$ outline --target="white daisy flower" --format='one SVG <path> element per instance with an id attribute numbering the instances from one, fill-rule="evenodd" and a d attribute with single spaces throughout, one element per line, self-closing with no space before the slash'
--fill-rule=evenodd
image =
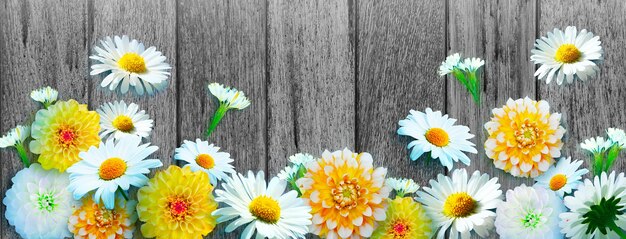
<path id="1" fill-rule="evenodd" d="M 294 177 L 297 172 L 298 172 L 299 168 L 299 166 L 298 165 L 294 165 L 292 166 L 287 166 L 283 169 L 277 174 L 277 177 L 282 180 L 288 180 Z"/>
<path id="2" fill-rule="evenodd" d="M 607 129 L 607 133 L 609 140 L 613 143 L 618 144 L 620 148 L 625 148 L 626 146 L 626 134 L 622 129 L 614 128 L 609 128 Z"/>
<path id="3" fill-rule="evenodd" d="M 69 182 L 68 175 L 55 170 L 45 170 L 38 164 L 34 164 L 29 167 L 21 170 L 12 178 L 13 185 L 6 193 L 3 203 L 6 207 L 5 216 L 10 225 L 14 226 L 17 233 L 23 238 L 28 239 L 51 238 L 62 238 L 71 237 L 72 235 L 68 229 L 68 221 L 77 202 L 72 199 L 72 194 L 66 189 Z"/>
<path id="4" fill-rule="evenodd" d="M 194 172 L 201 170 L 209 175 L 210 181 L 213 185 L 216 185 L 218 181 L 228 178 L 227 173 L 231 174 L 236 172 L 231 164 L 234 160 L 230 158 L 230 154 L 226 152 L 219 152 L 220 148 L 200 139 L 196 139 L 196 142 L 185 140 L 181 146 L 175 150 L 175 159 L 184 161 L 188 163 L 187 165 Z"/>
<path id="5" fill-rule="evenodd" d="M 245 108 L 250 105 L 250 101 L 248 100 L 243 92 L 236 89 L 235 88 L 225 87 L 221 84 L 217 83 L 213 83 L 208 85 L 209 91 L 219 100 L 220 104 L 225 104 L 227 107 L 227 109 L 236 109 L 240 110 Z"/>
<path id="6" fill-rule="evenodd" d="M 30 93 L 30 97 L 34 100 L 43 104 L 46 108 L 52 104 L 57 100 L 58 95 L 58 91 L 54 89 L 49 86 L 34 90 Z"/>
<path id="7" fill-rule="evenodd" d="M 255 175 L 249 170 L 247 178 L 241 174 L 232 174 L 232 178 L 227 178 L 222 186 L 225 190 L 216 190 L 216 201 L 228 205 L 213 212 L 213 216 L 219 216 L 216 222 L 220 223 L 235 219 L 224 229 L 228 234 L 241 226 L 248 224 L 241 233 L 241 238 L 251 238 L 256 231 L 256 238 L 304 238 L 308 231 L 308 226 L 312 224 L 311 220 L 312 216 L 310 213 L 311 209 L 302 198 L 298 198 L 298 194 L 295 190 L 284 193 L 287 182 L 274 177 L 266 184 L 264 172 L 260 171 Z"/>
<path id="8" fill-rule="evenodd" d="M 497 206 L 495 222 L 496 231 L 501 238 L 520 238 L 520 235 L 527 239 L 559 239 L 563 238 L 558 226 L 559 220 L 559 214 L 565 212 L 566 209 L 561 199 L 553 192 L 540 187 L 528 187 L 522 183 L 522 185 L 506 192 L 506 200 Z"/>
<path id="9" fill-rule="evenodd" d="M 587 139 L 582 143 L 580 145 L 581 148 L 588 151 L 593 154 L 601 153 L 603 152 L 611 146 L 611 142 L 610 141 L 606 141 L 603 137 L 594 137 L 596 138 L 591 138 Z"/>
<path id="10" fill-rule="evenodd" d="M 448 74 L 453 72 L 454 68 L 459 66 L 461 63 L 461 57 L 459 53 L 455 53 L 455 54 L 448 56 L 445 61 L 442 62 L 439 68 L 438 72 L 440 76 L 444 76 Z"/>
<path id="11" fill-rule="evenodd" d="M 404 195 L 409 194 L 416 193 L 420 186 L 411 179 L 401 178 L 388 178 L 385 183 L 391 188 L 395 190 L 397 195 L 400 197 L 404 197 Z"/>
<path id="12" fill-rule="evenodd" d="M 79 153 L 79 156 L 82 160 L 74 164 L 67 169 L 70 180 L 68 190 L 73 193 L 75 199 L 79 199 L 88 193 L 95 190 L 93 197 L 95 202 L 98 203 L 102 200 L 107 209 L 113 209 L 115 202 L 115 194 L 119 187 L 124 191 L 128 190 L 130 186 L 141 187 L 147 183 L 148 178 L 145 174 L 149 174 L 151 168 L 161 167 L 163 165 L 161 161 L 157 159 L 144 159 L 159 149 L 157 146 L 150 146 L 150 144 L 141 144 L 141 138 L 137 136 L 127 136 L 115 142 L 111 139 L 105 143 L 101 142 L 98 148 L 91 146 L 88 151 Z"/>
<path id="13" fill-rule="evenodd" d="M 115 36 L 114 38 L 108 37 L 100 41 L 101 47 L 98 46 L 94 47 L 96 54 L 89 57 L 99 62 L 96 64 L 92 65 L 90 75 L 97 75 L 106 72 L 110 73 L 101 81 L 101 87 L 107 87 L 114 92 L 119 85 L 121 94 L 126 94 L 131 86 L 137 94 L 142 95 L 146 92 L 151 95 L 166 88 L 167 84 L 167 79 L 170 75 L 171 66 L 165 62 L 166 57 L 153 46 L 145 49 L 144 45 L 136 40 L 131 40 L 125 35 L 121 37 Z"/>
<path id="14" fill-rule="evenodd" d="M 561 232 L 565 234 L 568 238 L 579 239 L 610 238 L 626 238 L 626 196 L 626 178 L 623 173 L 617 174 L 615 171 L 608 175 L 606 172 L 602 172 L 601 176 L 595 176 L 593 180 L 585 179 L 584 184 L 579 187 L 572 196 L 566 196 L 564 202 L 569 211 L 560 214 L 560 222 Z"/>
<path id="15" fill-rule="evenodd" d="M 540 65 L 534 75 L 541 79 L 545 79 L 548 85 L 554 78 L 559 86 L 564 82 L 571 83 L 576 79 L 584 81 L 598 74 L 600 70 L 597 64 L 603 60 L 603 52 L 599 38 L 585 29 L 578 32 L 575 26 L 568 26 L 564 32 L 555 28 L 552 32 L 548 32 L 547 37 L 542 37 L 536 40 L 535 49 L 531 50 L 532 54 L 531 59 L 534 63 Z"/>
<path id="16" fill-rule="evenodd" d="M 103 104 L 97 111 L 100 116 L 100 122 L 101 130 L 99 135 L 101 139 L 105 140 L 111 137 L 117 140 L 130 135 L 133 135 L 145 138 L 149 137 L 153 127 L 153 120 L 146 114 L 144 110 L 139 111 L 139 106 L 134 103 L 128 105 L 123 101 L 117 101 Z"/>
<path id="17" fill-rule="evenodd" d="M 583 162 L 580 160 L 572 161 L 570 156 L 569 158 L 562 158 L 557 162 L 556 166 L 551 166 L 545 173 L 540 176 L 535 178 L 536 183 L 535 185 L 554 191 L 562 198 L 566 193 L 569 194 L 579 186 L 582 182 L 582 176 L 588 173 L 590 171 L 585 168 L 579 169 Z"/>
<path id="18" fill-rule="evenodd" d="M 448 118 L 448 115 L 442 115 L 441 111 L 433 112 L 430 108 L 426 108 L 425 113 L 419 111 L 411 110 L 406 119 L 398 121 L 400 126 L 397 132 L 400 135 L 410 136 L 416 140 L 409 143 L 407 148 L 412 150 L 409 157 L 413 160 L 417 160 L 424 152 L 430 152 L 433 159 L 438 158 L 442 165 L 446 166 L 450 171 L 453 167 L 453 161 L 456 162 L 460 161 L 466 165 L 470 165 L 470 158 L 462 152 L 478 153 L 473 143 L 467 140 L 475 136 L 469 133 L 469 129 L 467 126 L 455 125 L 456 119 Z"/>
<path id="19" fill-rule="evenodd" d="M 485 65 L 485 61 L 480 59 L 481 58 L 467 58 L 461 63 L 460 64 L 460 68 L 464 69 L 469 72 L 474 72 L 484 65 Z"/>
<path id="20" fill-rule="evenodd" d="M 431 179 L 429 183 L 431 187 L 423 187 L 423 191 L 418 191 L 416 200 L 424 205 L 427 213 L 433 221 L 433 226 L 440 229 L 437 235 L 437 239 L 443 239 L 449 227 L 450 229 L 449 238 L 469 238 L 471 232 L 474 231 L 481 237 L 485 237 L 489 235 L 489 231 L 493 228 L 494 219 L 496 215 L 492 210 L 496 208 L 498 204 L 502 202 L 501 197 L 503 191 L 499 190 L 500 185 L 495 177 L 490 179 L 488 174 L 481 175 L 479 171 L 475 171 L 468 180 L 468 176 L 465 169 L 457 169 L 451 172 L 452 177 L 450 177 L 439 174 L 436 181 Z"/>
<path id="21" fill-rule="evenodd" d="M 25 126 L 19 125 L 12 129 L 5 135 L 0 138 L 0 148 L 17 147 L 15 146 L 22 145 L 25 140 L 30 136 L 30 126 Z"/>
<path id="22" fill-rule="evenodd" d="M 298 153 L 289 157 L 289 161 L 295 165 L 305 165 L 311 162 L 315 161 L 315 159 L 312 155 L 305 153 Z"/>

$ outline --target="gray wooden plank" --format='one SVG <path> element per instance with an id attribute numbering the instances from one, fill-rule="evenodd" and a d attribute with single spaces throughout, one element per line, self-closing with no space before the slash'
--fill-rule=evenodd
<path id="1" fill-rule="evenodd" d="M 261 0 L 227 1 L 180 0 L 179 5 L 178 43 L 179 57 L 179 74 L 181 81 L 179 88 L 179 121 L 180 141 L 204 137 L 207 125 L 217 107 L 217 102 L 207 89 L 208 83 L 217 82 L 242 90 L 253 104 L 241 111 L 233 110 L 229 111 L 209 140 L 230 154 L 234 161 L 235 169 L 239 172 L 266 170 L 266 55 L 266 23 L 266 2 Z M 219 226 L 209 235 L 213 238 L 237 238 L 239 230 L 229 234 L 224 233 L 225 222 Z"/>
<path id="2" fill-rule="evenodd" d="M 355 151 L 355 101 L 354 31 L 353 21 L 350 15 L 352 1 L 345 0 L 339 1 L 330 0 L 314 1 L 286 1 L 270 0 L 268 8 L 268 69 L 269 73 L 268 86 L 268 169 L 272 176 L 279 172 L 287 163 L 289 156 L 298 152 L 305 152 L 319 157 L 325 149 L 332 151 L 346 148 Z"/>
<path id="3" fill-rule="evenodd" d="M 622 49 L 626 42 L 626 18 L 620 17 L 626 9 L 626 2 L 619 0 L 611 0 L 605 1 L 595 0 L 573 5 L 567 1 L 560 0 L 556 1 L 540 1 L 540 35 L 544 35 L 555 28 L 564 29 L 568 26 L 577 26 L 578 30 L 586 29 L 600 37 L 604 51 L 604 63 L 600 64 L 601 74 L 597 77 L 587 82 L 578 81 L 571 85 L 557 85 L 553 81 L 549 86 L 542 82 L 538 82 L 539 94 L 542 99 L 546 99 L 556 108 L 565 113 L 565 117 L 568 140 L 564 146 L 565 154 L 570 156 L 574 159 L 582 159 L 587 162 L 583 166 L 588 166 L 589 157 L 579 146 L 581 142 L 588 138 L 599 136 L 606 137 L 606 128 L 615 127 L 626 129 L 626 111 L 623 104 L 626 97 L 626 83 L 623 79 L 626 70 L 623 66 L 623 60 L 626 56 L 626 50 Z M 622 152 L 621 159 L 617 160 L 613 170 L 620 172 L 626 171 L 626 162 Z"/>
<path id="4" fill-rule="evenodd" d="M 532 179 L 516 178 L 495 167 L 492 160 L 485 155 L 484 143 L 488 135 L 483 125 L 490 120 L 493 108 L 500 108 L 505 105 L 508 98 L 516 99 L 528 96 L 535 99 L 535 80 L 533 79 L 534 67 L 529 58 L 535 37 L 537 5 L 535 0 L 515 1 L 473 1 L 448 1 L 449 5 L 448 34 L 449 54 L 459 52 L 465 57 L 480 57 L 486 61 L 482 75 L 481 93 L 482 103 L 478 107 L 473 101 L 471 96 L 461 84 L 452 77 L 447 77 L 448 83 L 448 112 L 451 117 L 458 119 L 458 123 L 470 127 L 470 132 L 476 136 L 473 140 L 477 146 L 478 154 L 470 157 L 472 161 L 470 166 L 465 168 L 470 172 L 477 170 L 498 178 L 504 192 L 522 184 L 532 185 Z M 498 237 L 493 230 L 491 238 Z M 459 162 L 456 166 L 463 167 Z"/>
<path id="5" fill-rule="evenodd" d="M 0 114 L 2 118 L 0 122 L 0 134 L 4 135 L 8 130 L 19 124 L 29 125 L 34 118 L 34 111 L 40 107 L 29 98 L 31 90 L 48 85 L 60 90 L 60 98 L 65 99 L 73 98 L 82 103 L 87 103 L 88 94 L 87 75 L 88 53 L 86 40 L 87 6 L 86 1 L 32 1 L 11 0 L 3 2 L 0 12 L 0 74 L 2 93 L 0 104 Z M 11 179 L 23 166 L 14 150 L 2 150 L 0 154 L 2 165 L 1 195 L 4 197 L 6 190 L 12 186 Z M 10 226 L 4 216 L 5 208 L 2 204 L 2 238 L 19 238 L 14 228 Z"/>

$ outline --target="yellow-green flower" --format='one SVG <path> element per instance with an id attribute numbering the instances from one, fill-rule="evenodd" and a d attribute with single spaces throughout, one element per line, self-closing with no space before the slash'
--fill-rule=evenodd
<path id="1" fill-rule="evenodd" d="M 387 214 L 386 220 L 379 225 L 372 235 L 371 239 L 426 239 L 431 238 L 432 234 L 431 220 L 427 215 L 421 204 L 408 197 L 399 197 L 390 201 L 386 214 Z"/>

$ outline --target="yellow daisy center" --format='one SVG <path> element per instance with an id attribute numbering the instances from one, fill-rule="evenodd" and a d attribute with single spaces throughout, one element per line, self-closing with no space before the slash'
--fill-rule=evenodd
<path id="1" fill-rule="evenodd" d="M 65 147 L 67 147 L 73 145 L 75 140 L 77 136 L 76 133 L 71 127 L 67 126 L 61 126 L 57 132 L 58 139 L 60 144 Z"/>
<path id="2" fill-rule="evenodd" d="M 388 234 L 393 237 L 390 238 L 399 239 L 403 239 L 407 238 L 411 231 L 411 228 L 409 224 L 409 220 L 406 220 L 402 218 L 399 218 L 392 222 L 388 230 Z"/>
<path id="3" fill-rule="evenodd" d="M 449 144 L 449 137 L 448 133 L 444 130 L 440 128 L 431 128 L 426 132 L 425 136 L 428 142 L 438 147 L 443 147 Z"/>
<path id="4" fill-rule="evenodd" d="M 213 157 L 211 155 L 207 154 L 201 154 L 196 157 L 196 163 L 200 166 L 206 169 L 211 169 L 215 166 L 215 162 Z"/>
<path id="5" fill-rule="evenodd" d="M 273 224 L 279 221 L 281 212 L 280 204 L 274 199 L 270 197 L 262 195 L 255 198 L 249 205 L 249 210 L 251 214 L 259 220 L 264 222 Z"/>
<path id="6" fill-rule="evenodd" d="M 127 164 L 122 159 L 115 157 L 106 160 L 101 164 L 99 170 L 99 177 L 105 180 L 110 180 L 115 179 L 123 175 L 125 172 L 127 168 Z"/>
<path id="7" fill-rule="evenodd" d="M 119 67 L 129 72 L 134 73 L 142 73 L 146 72 L 147 68 L 146 67 L 144 58 L 138 54 L 130 52 L 125 54 L 118 60 L 118 63 Z"/>
<path id="8" fill-rule="evenodd" d="M 120 131 L 127 133 L 131 132 L 134 128 L 135 128 L 132 120 L 130 117 L 123 115 L 119 115 L 113 120 L 112 125 L 117 129 Z"/>
<path id="9" fill-rule="evenodd" d="M 560 190 L 563 186 L 565 186 L 567 182 L 567 178 L 566 175 L 562 174 L 557 174 L 553 176 L 550 181 L 549 184 L 551 190 L 556 191 Z"/>
<path id="10" fill-rule="evenodd" d="M 97 227 L 100 228 L 106 228 L 110 227 L 117 218 L 118 216 L 116 211 L 112 210 L 108 210 L 104 207 L 100 207 L 99 210 L 95 210 L 94 214 Z"/>
<path id="11" fill-rule="evenodd" d="M 573 44 L 563 44 L 557 49 L 555 57 L 555 60 L 562 63 L 573 63 L 578 61 L 581 56 L 581 53 L 577 47 Z"/>
<path id="12" fill-rule="evenodd" d="M 443 214 L 449 217 L 459 218 L 466 217 L 474 213 L 477 205 L 475 200 L 471 196 L 464 192 L 460 192 L 458 193 L 454 193 L 449 195 L 444 203 Z"/>
<path id="13" fill-rule="evenodd" d="M 538 128 L 536 123 L 531 123 L 527 120 L 515 131 L 514 135 L 519 147 L 522 148 L 529 148 L 533 147 L 537 144 L 537 140 L 545 133 Z"/>
<path id="14" fill-rule="evenodd" d="M 168 206 L 170 213 L 171 216 L 176 220 L 184 220 L 186 216 L 190 214 L 190 205 L 189 201 L 181 197 L 173 197 L 168 200 Z"/>
<path id="15" fill-rule="evenodd" d="M 361 188 L 358 184 L 358 180 L 356 178 L 350 179 L 346 176 L 344 176 L 343 181 L 339 182 L 337 186 L 331 190 L 331 194 L 336 204 L 335 207 L 338 209 L 351 209 L 357 206 L 359 198 L 361 194 Z"/>

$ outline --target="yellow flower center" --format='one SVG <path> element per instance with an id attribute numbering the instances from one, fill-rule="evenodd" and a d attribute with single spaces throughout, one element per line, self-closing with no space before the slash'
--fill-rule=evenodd
<path id="1" fill-rule="evenodd" d="M 527 118 L 521 125 L 514 133 L 515 138 L 518 144 L 518 148 L 532 148 L 538 143 L 538 139 L 540 139 L 544 132 L 538 128 L 536 123 L 531 123 Z"/>
<path id="2" fill-rule="evenodd" d="M 264 222 L 273 224 L 279 221 L 281 212 L 281 209 L 278 202 L 274 199 L 270 197 L 262 195 L 255 198 L 249 205 L 249 210 L 251 214 L 259 220 Z"/>
<path id="3" fill-rule="evenodd" d="M 563 44 L 557 49 L 555 57 L 555 60 L 562 63 L 573 63 L 578 61 L 581 56 L 581 52 L 576 47 L 574 44 Z"/>
<path id="4" fill-rule="evenodd" d="M 346 174 L 343 178 L 335 188 L 331 189 L 331 194 L 336 204 L 335 205 L 336 209 L 351 209 L 357 206 L 359 197 L 362 193 L 361 188 L 358 184 L 358 180 L 356 178 L 350 179 Z"/>
<path id="5" fill-rule="evenodd" d="M 122 159 L 115 157 L 106 160 L 101 164 L 99 170 L 99 177 L 105 180 L 110 180 L 115 179 L 123 175 L 125 172 L 127 168 L 127 164 Z"/>
<path id="6" fill-rule="evenodd" d="M 143 57 L 135 53 L 130 52 L 125 54 L 118 60 L 118 66 L 123 69 L 129 72 L 134 73 L 143 73 L 147 71 L 146 67 L 145 62 Z"/>
<path id="7" fill-rule="evenodd" d="M 69 147 L 75 143 L 74 140 L 75 140 L 77 136 L 75 132 L 71 127 L 67 126 L 62 126 L 58 129 L 57 133 L 59 144 L 60 144 L 65 147 Z"/>
<path id="8" fill-rule="evenodd" d="M 215 162 L 213 157 L 211 155 L 207 154 L 201 154 L 196 157 L 196 163 L 200 166 L 206 169 L 211 169 L 215 166 Z"/>
<path id="9" fill-rule="evenodd" d="M 560 190 L 563 186 L 565 186 L 567 182 L 567 178 L 566 175 L 562 174 L 557 174 L 553 176 L 550 181 L 549 184 L 551 190 L 556 191 Z"/>
<path id="10" fill-rule="evenodd" d="M 410 220 L 406 220 L 402 218 L 399 218 L 394 221 L 389 228 L 387 232 L 391 237 L 389 238 L 398 239 L 408 239 L 408 235 L 410 234 L 411 230 L 411 229 L 408 222 Z"/>
<path id="11" fill-rule="evenodd" d="M 176 196 L 169 198 L 167 207 L 169 208 L 170 214 L 172 218 L 179 221 L 184 220 L 186 216 L 190 214 L 190 204 L 188 200 L 182 197 Z"/>
<path id="12" fill-rule="evenodd" d="M 443 213 L 449 217 L 460 218 L 469 216 L 474 213 L 477 205 L 475 200 L 471 196 L 464 192 L 460 192 L 458 193 L 454 193 L 448 196 L 444 204 Z"/>
<path id="13" fill-rule="evenodd" d="M 101 229 L 110 227 L 117 218 L 119 216 L 115 210 L 109 210 L 104 207 L 97 206 L 95 207 L 99 207 L 98 209 L 94 211 L 94 215 L 96 223 L 97 228 L 101 228 Z"/>
<path id="14" fill-rule="evenodd" d="M 120 131 L 127 133 L 131 132 L 134 128 L 135 128 L 132 120 L 130 117 L 123 115 L 119 115 L 113 120 L 112 125 L 117 129 Z"/>
<path id="15" fill-rule="evenodd" d="M 443 147 L 449 144 L 449 136 L 447 132 L 440 128 L 431 128 L 426 132 L 425 136 L 428 142 L 438 147 Z"/>

